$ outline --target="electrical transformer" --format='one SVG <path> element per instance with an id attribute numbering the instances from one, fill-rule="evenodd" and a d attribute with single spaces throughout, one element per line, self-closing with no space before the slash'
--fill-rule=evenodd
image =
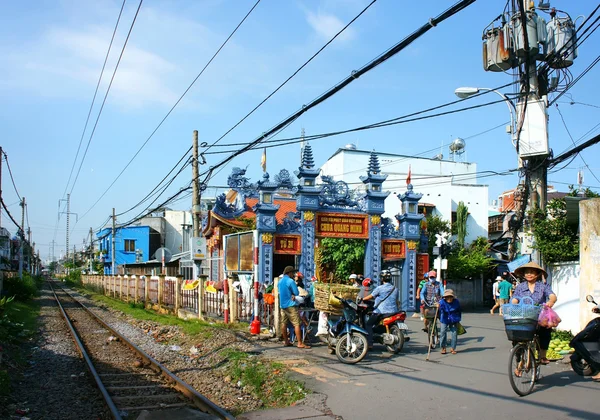
<path id="1" fill-rule="evenodd" d="M 483 66 L 485 71 L 502 72 L 515 67 L 517 63 L 510 45 L 510 36 L 508 32 L 509 28 L 506 24 L 504 27 L 500 27 L 492 28 L 486 31 L 483 36 Z"/>
<path id="2" fill-rule="evenodd" d="M 554 16 L 546 25 L 548 36 L 546 46 L 546 60 L 550 68 L 565 68 L 571 66 L 577 56 L 577 40 L 575 26 L 570 17 L 559 18 Z"/>
<path id="3" fill-rule="evenodd" d="M 522 57 L 530 55 L 535 56 L 539 56 L 539 44 L 544 45 L 547 37 L 545 20 L 537 15 L 533 10 L 528 10 L 526 13 L 526 29 L 528 44 L 526 48 L 525 44 L 524 31 L 521 17 L 521 13 L 515 13 L 511 19 L 511 23 L 513 37 L 514 49 L 517 56 Z"/>

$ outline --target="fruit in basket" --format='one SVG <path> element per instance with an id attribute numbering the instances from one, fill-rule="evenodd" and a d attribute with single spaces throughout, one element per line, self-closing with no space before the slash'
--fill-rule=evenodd
<path id="1" fill-rule="evenodd" d="M 550 349 L 547 352 L 547 358 L 550 360 L 559 360 L 563 358 L 563 356 L 554 350 Z"/>

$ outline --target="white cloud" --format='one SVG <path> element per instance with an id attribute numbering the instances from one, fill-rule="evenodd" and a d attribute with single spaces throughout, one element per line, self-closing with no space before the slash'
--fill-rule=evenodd
<path id="1" fill-rule="evenodd" d="M 306 11 L 306 17 L 309 24 L 319 36 L 326 39 L 330 39 L 346 25 L 334 15 L 321 12 L 320 11 L 316 13 L 310 11 Z M 347 41 L 352 40 L 355 36 L 355 32 L 349 26 L 336 40 Z"/>

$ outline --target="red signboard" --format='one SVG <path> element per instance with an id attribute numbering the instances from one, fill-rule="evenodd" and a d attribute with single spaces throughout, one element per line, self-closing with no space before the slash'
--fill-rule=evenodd
<path id="1" fill-rule="evenodd" d="M 425 253 L 423 254 L 417 254 L 417 258 L 416 281 L 417 286 L 424 277 L 424 274 L 429 271 L 429 254 Z"/>
<path id="2" fill-rule="evenodd" d="M 402 259 L 406 258 L 406 244 L 405 240 L 382 240 L 382 256 L 384 260 L 398 259 Z"/>
<path id="3" fill-rule="evenodd" d="M 275 235 L 274 244 L 275 242 L 274 253 L 277 254 L 292 254 L 296 255 L 300 254 L 301 245 L 300 236 L 294 235 Z"/>
<path id="4" fill-rule="evenodd" d="M 317 213 L 316 218 L 316 236 L 325 237 L 357 238 L 362 239 L 368 239 L 369 235 L 368 230 L 368 222 L 367 215 L 338 214 L 334 213 Z"/>

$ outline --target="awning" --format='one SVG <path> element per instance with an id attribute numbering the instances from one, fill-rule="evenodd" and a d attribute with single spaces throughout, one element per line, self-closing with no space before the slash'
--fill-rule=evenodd
<path id="1" fill-rule="evenodd" d="M 520 257 L 519 257 L 507 264 L 508 268 L 510 272 L 514 272 L 516 269 L 525 264 L 531 261 L 531 256 L 529 255 L 524 255 Z"/>

